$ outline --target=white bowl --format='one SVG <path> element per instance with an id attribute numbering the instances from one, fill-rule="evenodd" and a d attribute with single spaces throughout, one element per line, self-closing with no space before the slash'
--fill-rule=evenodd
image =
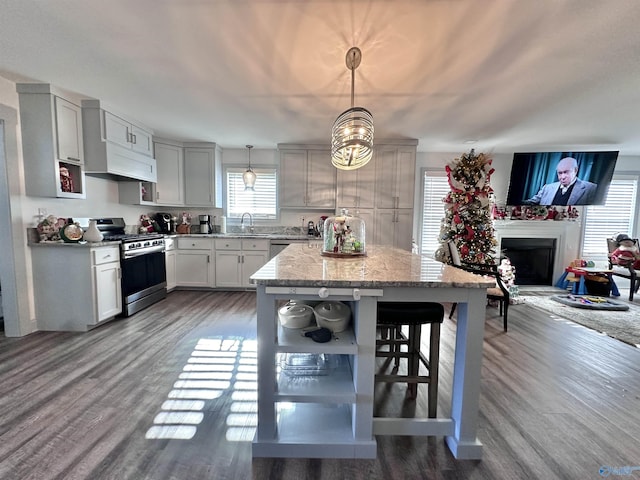
<path id="1" fill-rule="evenodd" d="M 351 317 L 351 310 L 348 305 L 341 302 L 327 301 L 321 303 L 314 308 L 316 322 L 318 326 L 327 328 L 333 332 L 336 333 L 344 331 L 348 327 Z"/>
<path id="2" fill-rule="evenodd" d="M 281 324 L 284 328 L 297 329 L 304 328 L 310 326 L 313 322 L 314 313 L 313 308 L 307 305 L 297 304 L 291 304 L 289 303 L 278 310 L 278 317 Z"/>

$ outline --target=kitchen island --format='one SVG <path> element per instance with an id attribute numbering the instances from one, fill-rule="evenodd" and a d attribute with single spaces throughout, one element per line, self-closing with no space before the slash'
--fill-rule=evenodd
<path id="1" fill-rule="evenodd" d="M 333 258 L 321 256 L 318 245 L 295 244 L 288 247 L 250 277 L 257 286 L 258 378 L 258 423 L 253 445 L 253 457 L 376 458 L 376 435 L 443 435 L 453 455 L 459 459 L 479 459 L 482 455 L 482 445 L 476 437 L 486 296 L 486 289 L 495 285 L 493 281 L 403 250 L 381 246 L 368 246 L 367 256 L 355 258 Z M 385 301 L 458 302 L 458 307 L 450 418 L 374 418 L 373 408 L 377 303 Z M 316 343 L 295 330 L 282 328 L 277 319 L 277 309 L 282 300 L 333 300 L 347 302 L 352 310 L 352 328 L 338 334 L 328 343 Z M 305 353 L 331 355 L 341 359 L 329 375 L 292 378 L 279 372 L 276 364 L 280 354 Z"/>

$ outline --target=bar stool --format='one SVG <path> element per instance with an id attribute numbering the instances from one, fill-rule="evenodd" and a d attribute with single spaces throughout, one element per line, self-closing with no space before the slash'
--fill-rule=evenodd
<path id="1" fill-rule="evenodd" d="M 394 359 L 394 367 L 391 374 L 382 373 L 375 375 L 375 382 L 407 383 L 409 392 L 412 398 L 417 397 L 417 383 L 428 383 L 428 418 L 435 418 L 437 413 L 438 373 L 439 357 L 440 327 L 444 317 L 444 309 L 441 304 L 428 302 L 378 302 L 377 317 L 377 327 L 380 328 L 381 338 L 376 341 L 376 357 L 385 357 Z M 421 325 L 430 324 L 430 336 L 429 359 L 420 351 Z M 407 359 L 407 375 L 397 375 L 401 358 Z M 428 375 L 419 375 L 420 363 L 428 370 Z M 402 326 L 408 326 L 408 335 L 403 334 Z M 402 345 L 407 345 L 407 351 L 402 351 Z M 390 348 L 387 350 L 380 349 L 386 345 Z"/>

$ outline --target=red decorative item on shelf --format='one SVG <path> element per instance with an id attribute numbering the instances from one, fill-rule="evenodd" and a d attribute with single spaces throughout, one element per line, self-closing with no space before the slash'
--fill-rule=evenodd
<path id="1" fill-rule="evenodd" d="M 73 179 L 68 169 L 68 168 L 61 166 L 59 170 L 61 187 L 61 192 L 74 192 Z"/>

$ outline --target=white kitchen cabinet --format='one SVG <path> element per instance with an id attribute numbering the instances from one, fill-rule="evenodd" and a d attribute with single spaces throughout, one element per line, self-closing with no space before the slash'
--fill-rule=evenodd
<path id="1" fill-rule="evenodd" d="M 216 260 L 215 264 L 216 270 L 216 287 L 241 288 L 255 288 L 255 285 L 250 283 L 249 277 L 265 264 L 269 258 L 269 251 L 270 241 L 263 239 L 251 239 L 229 238 L 227 239 L 215 239 Z"/>
<path id="2" fill-rule="evenodd" d="M 34 284 L 34 296 L 38 329 L 48 331 L 86 331 L 122 313 L 122 300 L 120 255 L 119 245 L 109 245 L 93 247 L 79 244 L 58 244 L 54 246 L 35 246 L 31 247 Z"/>
<path id="3" fill-rule="evenodd" d="M 80 107 L 56 94 L 55 88 L 48 84 L 15 84 L 19 97 L 21 129 L 26 193 L 33 196 L 52 197 L 86 199 L 85 184 L 83 135 L 81 111 Z"/>
<path id="4" fill-rule="evenodd" d="M 269 255 L 270 241 L 262 239 L 242 239 L 242 250 L 243 254 L 242 267 L 242 275 L 241 279 L 243 287 L 250 288 L 255 288 L 254 284 L 250 283 L 250 276 L 266 264 L 269 259 Z"/>
<path id="5" fill-rule="evenodd" d="M 142 126 L 138 122 L 127 119 L 123 114 L 116 115 L 104 107 L 98 99 L 82 100 L 82 114 L 86 173 L 97 176 L 110 178 L 118 180 L 123 179 L 157 182 L 156 160 L 152 157 L 152 131 Z"/>
<path id="6" fill-rule="evenodd" d="M 375 206 L 379 208 L 413 208 L 414 202 L 415 168 L 416 158 L 416 145 L 403 146 L 387 145 L 381 145 L 374 148 L 376 185 L 375 189 Z"/>
<path id="7" fill-rule="evenodd" d="M 213 143 L 203 143 L 201 144 L 185 144 L 184 152 L 185 204 L 189 206 L 201 206 L 222 208 L 222 175 L 221 152 L 220 147 Z"/>
<path id="8" fill-rule="evenodd" d="M 213 246 L 213 239 L 209 237 L 200 238 L 190 237 L 177 237 L 176 271 L 176 283 L 178 287 L 205 287 L 212 288 L 215 284 L 215 276 Z"/>
<path id="9" fill-rule="evenodd" d="M 98 322 L 106 320 L 114 317 L 122 312 L 122 293 L 120 287 L 121 270 L 119 261 L 94 266 L 93 270 L 95 286 L 97 310 L 97 318 Z"/>
<path id="10" fill-rule="evenodd" d="M 151 182 L 118 181 L 119 203 L 123 204 L 142 205 L 148 205 L 152 206 L 157 204 L 153 201 L 155 193 L 155 183 Z"/>
<path id="11" fill-rule="evenodd" d="M 154 152 L 157 165 L 157 181 L 155 185 L 155 203 L 159 205 L 184 205 L 184 172 L 183 149 L 181 146 L 173 145 L 168 143 L 154 142 Z"/>
<path id="12" fill-rule="evenodd" d="M 330 153 L 329 149 L 301 145 L 279 144 L 280 156 L 279 182 L 280 194 L 280 200 L 279 204 L 281 208 L 335 208 L 336 194 L 336 170 L 331 163 Z"/>
<path id="13" fill-rule="evenodd" d="M 355 170 L 345 170 L 337 169 L 337 208 L 347 208 L 351 210 L 358 208 L 373 208 L 375 204 L 374 200 L 375 194 L 375 157 L 364 166 Z"/>
<path id="14" fill-rule="evenodd" d="M 380 245 L 388 245 L 411 251 L 413 228 L 413 209 L 378 209 L 376 213 L 376 222 L 373 243 Z"/>
<path id="15" fill-rule="evenodd" d="M 141 153 L 148 156 L 152 156 L 152 133 L 149 131 L 105 110 L 104 112 L 104 127 L 105 139 L 128 149 Z"/>
<path id="16" fill-rule="evenodd" d="M 173 290 L 177 285 L 176 275 L 177 259 L 176 242 L 174 238 L 170 237 L 165 237 L 165 255 L 166 273 L 167 291 Z"/>

